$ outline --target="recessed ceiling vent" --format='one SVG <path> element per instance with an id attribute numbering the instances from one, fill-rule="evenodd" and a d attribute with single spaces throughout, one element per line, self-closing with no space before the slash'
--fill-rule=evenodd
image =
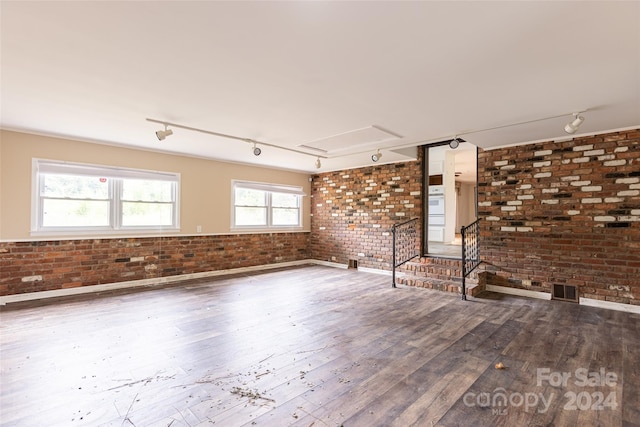
<path id="1" fill-rule="evenodd" d="M 345 153 L 373 148 L 380 148 L 380 144 L 400 139 L 401 136 L 389 131 L 376 126 L 370 126 L 365 128 L 355 130 L 319 139 L 299 146 L 300 147 L 316 151 L 326 155 L 336 155 Z"/>

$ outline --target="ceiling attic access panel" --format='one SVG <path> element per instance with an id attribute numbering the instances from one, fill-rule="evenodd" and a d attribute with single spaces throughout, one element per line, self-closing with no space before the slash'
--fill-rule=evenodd
<path id="1" fill-rule="evenodd" d="M 383 144 L 396 141 L 402 138 L 402 136 L 378 126 L 373 125 L 367 127 L 346 132 L 315 140 L 298 146 L 330 157 L 335 156 L 351 154 L 358 151 L 369 150 L 373 150 L 383 148 Z"/>

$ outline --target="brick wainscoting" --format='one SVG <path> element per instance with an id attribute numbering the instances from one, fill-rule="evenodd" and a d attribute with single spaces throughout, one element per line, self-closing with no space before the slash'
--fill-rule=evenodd
<path id="1" fill-rule="evenodd" d="M 186 236 L 142 238 L 67 240 L 20 242 L 0 243 L 0 296 L 9 295 L 155 278 L 303 260 L 309 259 L 309 232 L 289 233 L 204 236 Z"/>
<path id="2" fill-rule="evenodd" d="M 484 272 L 481 276 L 482 283 L 549 292 L 553 284 L 576 285 L 580 297 L 630 304 L 640 305 L 640 129 L 581 138 L 559 143 L 549 142 L 485 151 L 479 154 L 479 215 L 481 219 L 481 250 Z"/>
<path id="3" fill-rule="evenodd" d="M 360 267 L 390 270 L 392 255 L 392 245 L 391 228 L 395 223 L 421 216 L 421 160 L 410 162 L 376 166 L 321 174 L 313 177 L 311 206 L 312 212 L 311 256 L 315 259 L 346 264 L 351 260 L 357 260 Z"/>

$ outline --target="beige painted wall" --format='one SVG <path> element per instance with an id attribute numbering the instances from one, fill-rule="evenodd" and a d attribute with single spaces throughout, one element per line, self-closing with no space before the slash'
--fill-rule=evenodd
<path id="1" fill-rule="evenodd" d="M 3 222 L 2 220 L 3 216 L 3 199 L 2 195 L 5 193 L 5 189 L 3 188 L 2 169 L 3 171 L 2 154 L 3 150 L 2 149 L 3 146 L 2 141 L 2 135 L 0 132 L 0 240 L 2 236 Z"/>
<path id="2" fill-rule="evenodd" d="M 230 163 L 82 142 L 9 131 L 0 131 L 0 241 L 27 240 L 45 240 L 42 236 L 32 237 L 30 233 L 31 201 L 32 159 L 38 158 L 181 173 L 181 209 L 180 218 L 182 235 L 209 234 L 230 234 L 231 208 L 231 183 L 232 179 L 301 186 L 307 195 L 303 200 L 303 231 L 310 231 L 310 190 L 309 175 L 301 173 Z M 202 233 L 196 233 L 197 225 L 202 225 Z M 76 236 L 56 235 L 55 238 Z M 136 236 L 144 235 L 137 232 Z"/>

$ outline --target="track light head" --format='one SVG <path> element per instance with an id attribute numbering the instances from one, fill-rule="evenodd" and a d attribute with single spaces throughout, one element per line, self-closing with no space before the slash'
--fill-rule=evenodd
<path id="1" fill-rule="evenodd" d="M 382 154 L 379 149 L 378 149 L 376 153 L 371 156 L 372 161 L 377 163 L 382 156 Z"/>
<path id="2" fill-rule="evenodd" d="M 318 157 L 315 163 L 316 168 L 319 169 L 320 169 L 322 165 L 321 164 L 320 158 Z"/>
<path id="3" fill-rule="evenodd" d="M 171 129 L 168 129 L 168 125 L 165 125 L 165 129 L 164 130 L 160 130 L 155 133 L 157 137 L 160 141 L 164 140 L 167 136 L 171 136 L 173 133 Z"/>
<path id="4" fill-rule="evenodd" d="M 255 156 L 259 156 L 261 153 L 262 152 L 260 148 L 254 143 L 253 152 L 253 153 Z"/>
<path id="5" fill-rule="evenodd" d="M 583 122 L 584 121 L 584 117 L 579 114 L 581 113 L 575 113 L 573 114 L 574 118 L 573 121 L 567 124 L 564 128 L 565 132 L 569 134 L 573 134 L 577 131 L 579 127 Z"/>
<path id="6" fill-rule="evenodd" d="M 455 137 L 449 142 L 449 146 L 451 149 L 455 149 L 458 148 L 459 144 L 460 144 L 460 140 L 456 137 Z"/>

